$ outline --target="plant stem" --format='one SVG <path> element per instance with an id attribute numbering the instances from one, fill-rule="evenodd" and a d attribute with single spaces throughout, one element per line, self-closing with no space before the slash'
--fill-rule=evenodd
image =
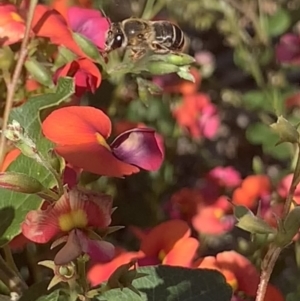
<path id="1" fill-rule="evenodd" d="M 8 265 L 12 269 L 17 273 L 20 278 L 21 276 L 21 274 L 20 276 L 19 271 L 16 265 L 13 257 L 12 254 L 11 250 L 8 244 L 3 247 L 4 255 L 6 261 Z"/>
<path id="2" fill-rule="evenodd" d="M 255 301 L 264 301 L 267 288 L 273 269 L 278 258 L 283 248 L 278 246 L 271 244 L 268 251 L 265 256 L 262 262 L 261 268 L 261 272 L 260 281 L 257 292 Z M 299 150 L 300 148 L 300 144 L 298 144 L 298 156 L 296 165 L 291 185 L 285 203 L 284 207 L 282 220 L 285 220 L 290 210 L 293 201 L 293 197 L 296 189 L 300 181 L 300 154 Z"/>
<path id="3" fill-rule="evenodd" d="M 144 19 L 150 19 L 151 15 L 152 15 L 152 11 L 154 4 L 155 0 L 146 0 L 146 2 L 141 18 Z"/>
<path id="4" fill-rule="evenodd" d="M 79 280 L 80 285 L 82 289 L 84 296 L 88 289 L 88 285 L 86 279 L 86 261 L 82 256 L 77 259 L 77 265 Z"/>
<path id="5" fill-rule="evenodd" d="M 7 264 L 1 256 L 0 257 L 0 280 L 9 288 L 11 292 L 15 292 L 21 295 L 23 291 L 24 291 L 29 288 L 22 278 L 17 275 Z"/>
<path id="6" fill-rule="evenodd" d="M 2 133 L 0 140 L 0 166 L 2 163 L 5 155 L 5 151 L 6 139 L 5 135 L 3 134 L 7 128 L 8 121 L 11 109 L 12 109 L 14 96 L 17 86 L 18 82 L 28 51 L 27 47 L 29 40 L 30 36 L 30 32 L 34 14 L 35 8 L 39 0 L 31 0 L 29 6 L 26 23 L 26 26 L 23 40 L 22 41 L 19 57 L 16 64 L 12 78 L 10 82 L 7 86 L 7 93 L 3 118 Z"/>

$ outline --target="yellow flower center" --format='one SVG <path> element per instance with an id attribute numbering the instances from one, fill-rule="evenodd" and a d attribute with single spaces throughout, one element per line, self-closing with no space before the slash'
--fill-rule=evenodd
<path id="1" fill-rule="evenodd" d="M 109 146 L 104 138 L 101 134 L 97 133 L 96 134 L 96 138 L 99 144 L 103 146 L 109 150 L 110 152 L 111 150 L 110 146 Z"/>
<path id="2" fill-rule="evenodd" d="M 236 278 L 230 280 L 228 281 L 227 279 L 227 282 L 232 288 L 234 292 L 238 289 L 238 283 Z"/>
<path id="3" fill-rule="evenodd" d="M 12 19 L 17 22 L 23 22 L 23 19 L 19 16 L 21 15 L 16 14 L 18 13 L 12 12 L 11 11 L 11 15 L 10 13 Z"/>
<path id="4" fill-rule="evenodd" d="M 59 223 L 60 229 L 64 232 L 68 232 L 73 229 L 78 228 L 84 228 L 87 226 L 88 222 L 86 214 L 82 209 L 78 209 L 68 213 L 64 214 L 59 217 Z"/>
<path id="5" fill-rule="evenodd" d="M 158 255 L 158 259 L 162 262 L 166 255 L 165 251 L 163 250 L 161 250 Z"/>
<path id="6" fill-rule="evenodd" d="M 217 219 L 221 219 L 219 218 L 223 217 L 224 213 L 222 209 L 215 209 L 214 214 L 214 215 Z"/>

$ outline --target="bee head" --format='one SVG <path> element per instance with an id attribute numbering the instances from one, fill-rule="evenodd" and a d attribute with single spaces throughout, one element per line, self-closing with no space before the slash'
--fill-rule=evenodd
<path id="1" fill-rule="evenodd" d="M 126 38 L 122 29 L 120 23 L 112 23 L 109 30 L 108 29 L 105 45 L 105 50 L 108 51 L 123 47 L 125 42 L 126 42 Z"/>

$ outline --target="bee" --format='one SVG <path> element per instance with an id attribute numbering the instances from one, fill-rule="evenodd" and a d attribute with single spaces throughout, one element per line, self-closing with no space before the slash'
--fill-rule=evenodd
<path id="1" fill-rule="evenodd" d="M 149 49 L 158 54 L 166 54 L 172 52 L 181 52 L 185 43 L 184 33 L 178 26 L 168 21 L 152 21 L 136 18 L 130 18 L 119 22 L 111 23 L 110 27 L 107 33 L 105 47 L 105 51 L 109 52 L 115 49 L 122 48 L 126 48 L 131 50 L 131 56 L 135 59 L 141 58 Z"/>

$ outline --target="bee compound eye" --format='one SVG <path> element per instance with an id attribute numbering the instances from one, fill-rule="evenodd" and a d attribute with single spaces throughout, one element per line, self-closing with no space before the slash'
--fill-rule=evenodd
<path id="1" fill-rule="evenodd" d="M 122 46 L 123 40 L 123 35 L 119 34 L 115 36 L 113 44 L 113 48 L 120 48 Z"/>

